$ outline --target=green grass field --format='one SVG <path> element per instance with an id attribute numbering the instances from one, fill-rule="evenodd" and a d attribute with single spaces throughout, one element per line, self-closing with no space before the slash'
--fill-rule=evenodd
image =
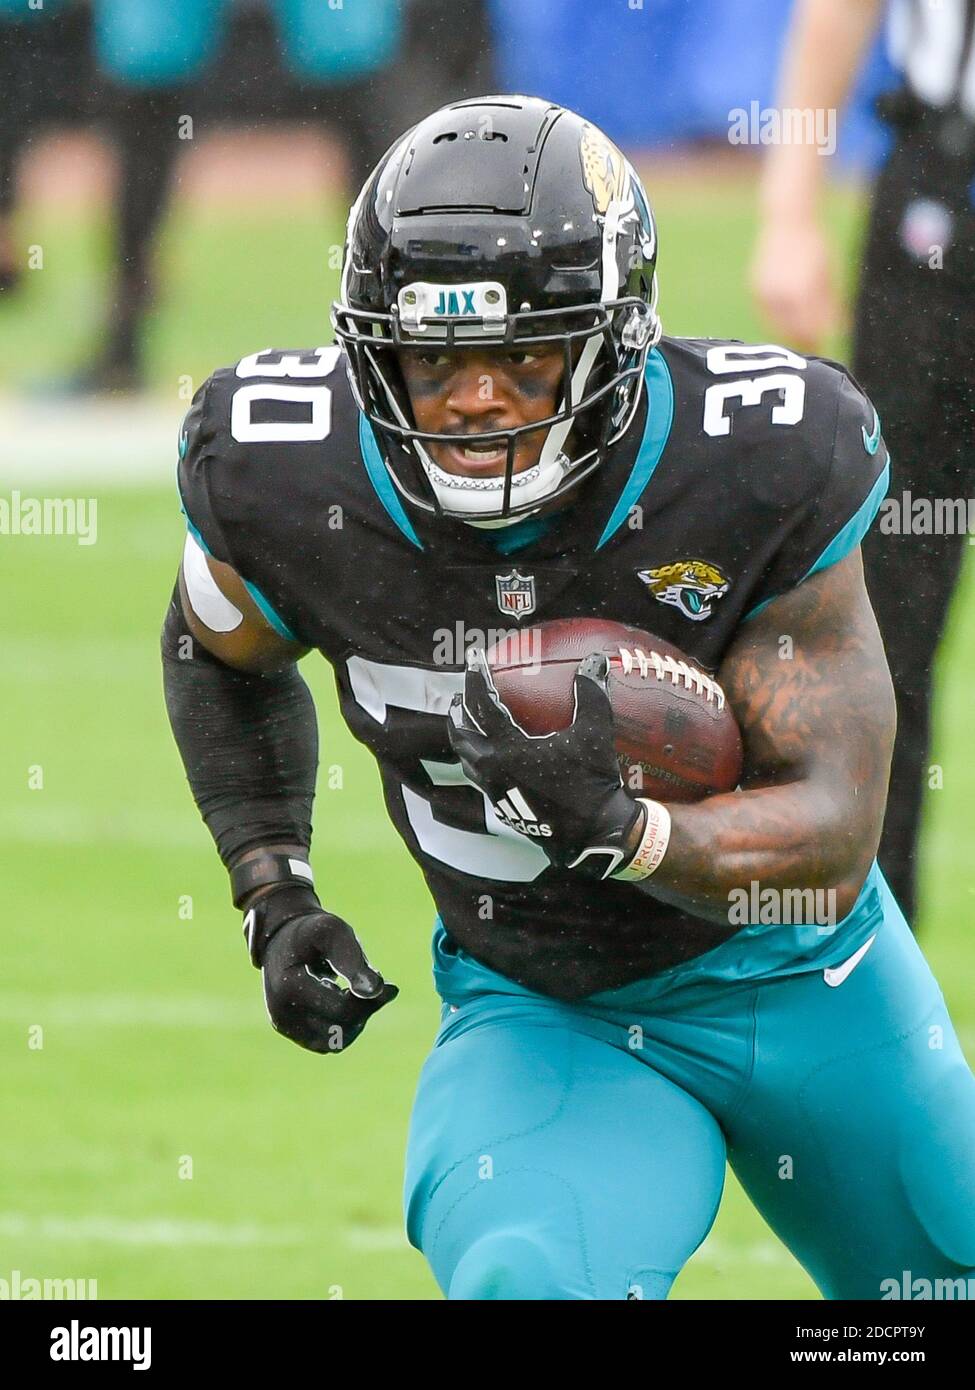
<path id="1" fill-rule="evenodd" d="M 271 1033 L 216 854 L 188 794 L 161 700 L 157 636 L 182 541 L 181 520 L 170 488 L 91 488 L 99 503 L 98 544 L 84 548 L 68 537 L 0 537 L 3 642 L 0 654 L 0 869 L 4 914 L 0 1003 L 4 1120 L 0 1134 L 0 1275 L 95 1278 L 100 1298 L 307 1298 L 420 1299 L 440 1297 L 422 1258 L 405 1244 L 400 1213 L 403 1154 L 413 1087 L 439 1018 L 428 965 L 432 907 L 420 877 L 383 816 L 375 767 L 338 721 L 329 672 L 319 658 L 304 663 L 321 711 L 323 768 L 342 767 L 341 791 L 320 782 L 315 862 L 328 904 L 356 924 L 373 958 L 403 991 L 346 1057 L 323 1059 L 301 1051 Z M 149 361 L 160 394 L 172 393 L 174 432 L 180 413 L 175 383 L 267 344 L 313 344 L 327 339 L 326 243 L 340 237 L 343 209 L 334 205 L 324 226 L 311 212 L 257 211 L 248 219 L 173 213 L 160 256 L 165 293 L 152 332 Z M 975 955 L 970 937 L 975 883 L 969 829 L 975 794 L 969 720 L 975 668 L 975 603 L 969 571 L 942 659 L 934 761 L 944 767 L 944 789 L 930 796 L 922 936 L 970 1056 L 975 1055 Z M 754 337 L 760 332 L 741 285 L 751 231 L 751 192 L 674 186 L 658 196 L 662 244 L 661 305 L 668 331 Z M 30 230 L 47 248 L 45 273 L 32 278 L 22 301 L 0 311 L 2 354 L 22 383 L 71 366 L 97 317 L 103 228 L 89 223 L 66 230 L 53 223 Z M 677 1281 L 675 1297 L 721 1299 L 816 1297 L 815 1288 L 730 1181 L 716 1227 Z M 855 236 L 857 202 L 837 196 L 832 212 L 844 245 Z"/>

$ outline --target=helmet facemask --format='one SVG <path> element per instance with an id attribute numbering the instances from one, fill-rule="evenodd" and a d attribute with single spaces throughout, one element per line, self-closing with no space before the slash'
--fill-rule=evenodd
<path id="1" fill-rule="evenodd" d="M 408 503 L 428 513 L 489 526 L 505 525 L 522 518 L 578 485 L 600 464 L 608 448 L 626 431 L 636 410 L 647 352 L 660 333 L 654 312 L 644 299 L 634 295 L 607 302 L 492 316 L 442 317 L 434 324 L 418 315 L 412 322 L 401 313 L 411 295 L 420 296 L 407 285 L 388 315 L 334 305 L 333 325 L 349 356 L 349 372 L 358 403 L 379 436 L 393 481 Z M 555 412 L 540 420 L 507 429 L 458 433 L 422 431 L 416 425 L 397 354 L 442 348 L 445 352 L 492 348 L 511 353 L 554 344 L 562 347 L 563 368 Z M 496 476 L 465 476 L 444 471 L 434 460 L 427 445 L 440 443 L 471 447 L 503 442 L 506 451 L 504 472 Z M 537 462 L 515 473 L 516 449 L 524 435 L 545 435 Z"/>

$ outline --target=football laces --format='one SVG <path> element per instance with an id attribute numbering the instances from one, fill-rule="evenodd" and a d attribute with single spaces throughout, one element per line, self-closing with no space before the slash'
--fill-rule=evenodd
<path id="1" fill-rule="evenodd" d="M 640 647 L 631 648 L 619 647 L 618 652 L 624 675 L 629 675 L 636 669 L 642 679 L 648 679 L 652 674 L 659 682 L 669 678 L 674 685 L 683 684 L 686 689 L 695 691 L 709 703 L 716 703 L 718 712 L 724 710 L 725 696 L 720 685 L 700 670 L 670 656 L 662 656 L 654 650 L 646 652 Z"/>

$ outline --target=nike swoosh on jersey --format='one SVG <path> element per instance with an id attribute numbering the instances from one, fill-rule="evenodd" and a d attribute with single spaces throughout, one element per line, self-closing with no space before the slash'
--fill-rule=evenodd
<path id="1" fill-rule="evenodd" d="M 853 955 L 836 967 L 824 969 L 823 976 L 827 985 L 836 988 L 844 982 L 864 957 L 876 939 L 875 933 Z"/>
<path id="2" fill-rule="evenodd" d="M 869 455 L 875 455 L 879 446 L 881 431 L 879 416 L 875 408 L 874 413 L 874 426 L 872 432 L 868 436 L 865 426 L 861 426 L 864 448 Z"/>

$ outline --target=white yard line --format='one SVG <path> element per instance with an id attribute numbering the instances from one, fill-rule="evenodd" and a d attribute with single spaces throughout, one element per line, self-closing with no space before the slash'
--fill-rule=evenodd
<path id="1" fill-rule="evenodd" d="M 273 1226 L 250 1222 L 234 1223 L 166 1217 L 131 1219 L 102 1215 L 71 1216 L 35 1215 L 9 1211 L 0 1213 L 0 1238 L 68 1243 L 78 1242 L 150 1247 L 175 1247 L 200 1246 L 232 1248 L 286 1246 L 306 1246 L 317 1241 L 307 1226 Z M 337 1231 L 349 1249 L 363 1253 L 390 1253 L 411 1251 L 404 1228 L 396 1226 L 373 1227 L 350 1225 Z"/>
<path id="2" fill-rule="evenodd" d="M 229 1223 L 161 1217 L 135 1220 L 102 1215 L 73 1216 L 33 1215 L 9 1211 L 0 1213 L 0 1237 L 11 1239 L 101 1243 L 132 1246 L 161 1247 L 209 1246 L 214 1247 L 304 1246 L 314 1241 L 308 1227 L 266 1226 L 255 1223 Z M 692 1258 L 692 1262 L 734 1270 L 744 1264 L 799 1269 L 795 1261 L 784 1248 L 767 1241 L 733 1245 L 710 1237 Z M 360 1253 L 392 1253 L 412 1250 L 401 1227 L 353 1225 L 339 1229 L 344 1245 Z"/>
<path id="3" fill-rule="evenodd" d="M 797 1261 L 784 1247 L 770 1240 L 749 1243 L 744 1245 L 731 1244 L 719 1237 L 709 1236 L 691 1258 L 691 1261 L 715 1267 L 731 1269 L 744 1260 L 754 1264 L 773 1267 L 798 1268 Z"/>
<path id="4" fill-rule="evenodd" d="M 16 994 L 0 995 L 0 1021 L 26 1027 L 37 1025 L 47 1028 L 124 1027 L 198 1028 L 210 1030 L 266 1028 L 261 1010 L 249 1004 L 212 996 L 147 996 L 135 994 L 103 994 L 39 997 Z"/>
<path id="5" fill-rule="evenodd" d="M 104 483 L 138 486 L 174 481 L 179 425 L 190 402 L 180 400 L 174 392 L 172 399 L 147 396 L 84 400 L 32 399 L 0 395 L 0 484 L 18 488 L 25 496 L 61 483 L 82 490 Z"/>
<path id="6" fill-rule="evenodd" d="M 85 845 L 115 846 L 126 845 L 147 849 L 212 851 L 212 842 L 207 839 L 205 828 L 182 816 L 167 816 L 130 806 L 114 814 L 100 813 L 81 804 L 71 805 L 63 803 L 27 806 L 19 810 L 0 810 L 0 839 L 7 844 L 55 845 L 62 847 Z"/>
<path id="7" fill-rule="evenodd" d="M 362 1253 L 387 1253 L 412 1251 L 404 1229 L 396 1226 L 381 1227 L 361 1226 L 346 1227 L 343 1231 L 343 1241 L 349 1248 Z"/>
<path id="8" fill-rule="evenodd" d="M 263 1226 L 255 1223 L 227 1223 L 162 1217 L 133 1220 L 104 1215 L 72 1216 L 35 1216 L 9 1211 L 0 1213 L 0 1237 L 68 1242 L 95 1242 L 121 1245 L 182 1247 L 193 1246 L 249 1247 L 258 1246 L 299 1246 L 309 1243 L 308 1228 Z"/>
<path id="9" fill-rule="evenodd" d="M 214 856 L 212 843 L 201 820 L 198 824 L 184 811 L 165 814 L 130 805 L 114 814 L 101 813 L 85 805 L 60 803 L 52 805 L 41 804 L 16 810 L 0 809 L 0 840 L 5 844 L 28 844 L 66 847 L 82 845 L 113 846 L 127 845 L 143 849 L 196 851 Z M 374 857 L 378 848 L 383 852 L 396 843 L 387 837 L 385 827 L 377 837 L 377 815 L 366 812 L 355 816 L 344 813 L 341 799 L 330 805 L 328 797 L 338 798 L 338 793 L 319 787 L 318 833 L 327 841 L 330 852 L 338 852 L 345 856 L 359 852 Z M 215 872 L 220 864 L 214 857 Z"/>

